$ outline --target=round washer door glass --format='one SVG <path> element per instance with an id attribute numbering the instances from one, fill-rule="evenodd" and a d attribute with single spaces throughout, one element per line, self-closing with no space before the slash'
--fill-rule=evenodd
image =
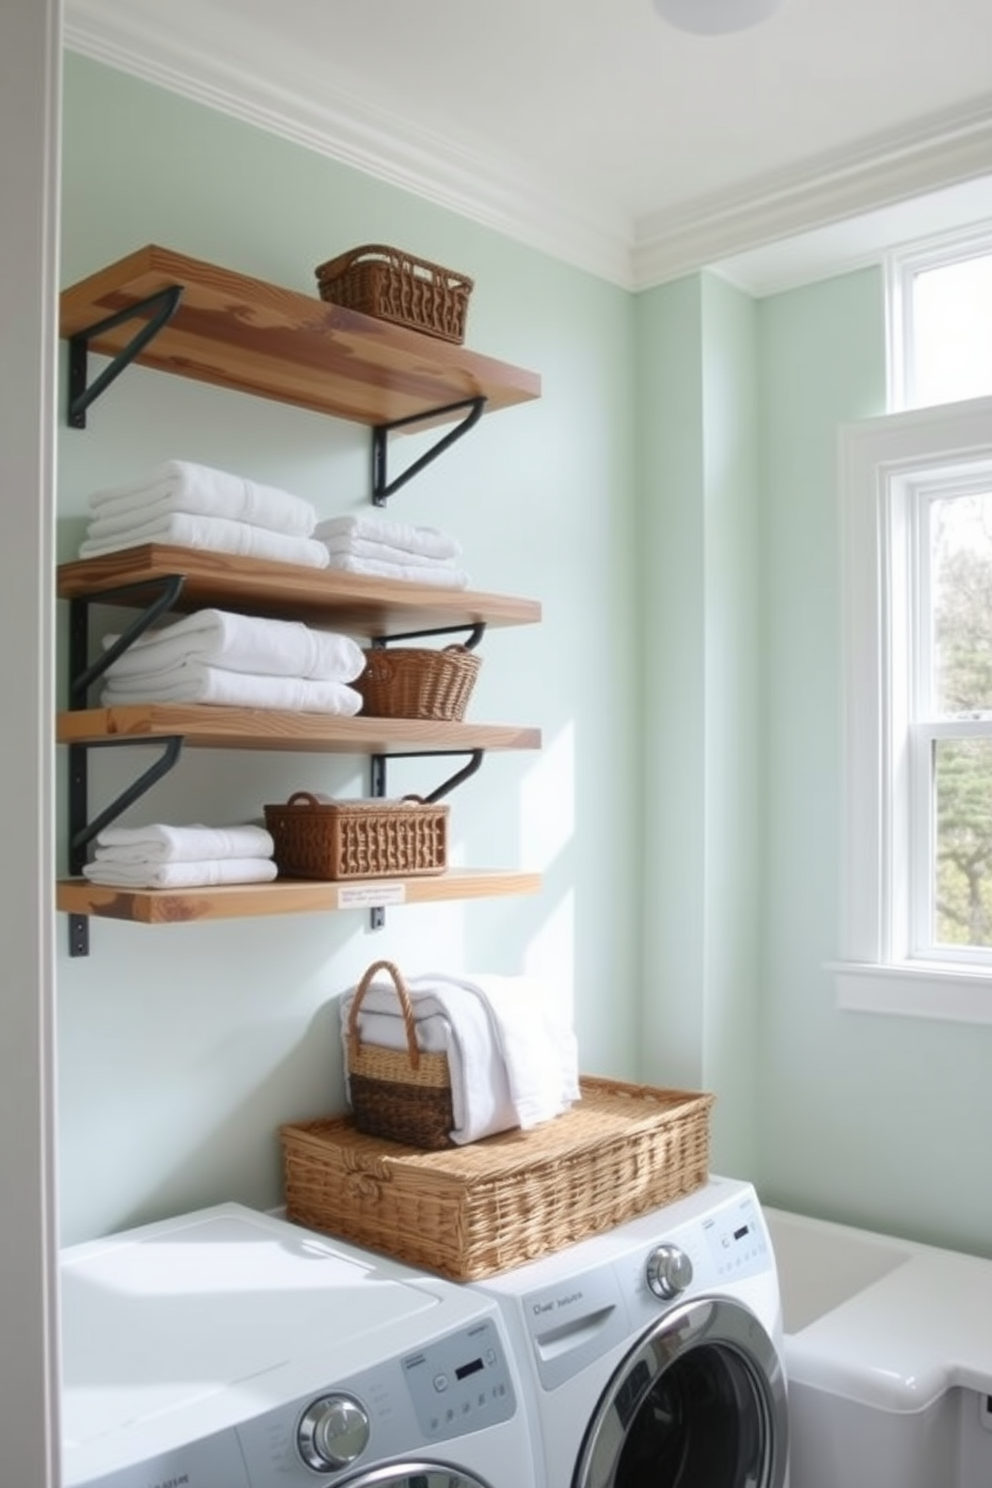
<path id="1" fill-rule="evenodd" d="M 600 1399 L 587 1430 L 573 1481 L 573 1488 L 705 1488 L 781 1488 L 785 1473 L 787 1441 L 785 1382 L 778 1353 L 762 1324 L 748 1308 L 728 1298 L 695 1299 L 668 1312 L 623 1360 Z"/>
<path id="2" fill-rule="evenodd" d="M 457 1468 L 429 1462 L 404 1462 L 378 1467 L 342 1483 L 339 1488 L 490 1488 L 489 1484 L 480 1479 Z"/>

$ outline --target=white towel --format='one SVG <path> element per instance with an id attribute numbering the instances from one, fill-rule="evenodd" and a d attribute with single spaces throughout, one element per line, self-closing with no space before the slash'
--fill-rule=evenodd
<path id="1" fill-rule="evenodd" d="M 341 537 L 317 539 L 323 541 L 332 558 L 339 556 L 348 556 L 362 560 L 371 560 L 415 568 L 423 568 L 432 570 L 457 568 L 454 559 L 420 555 L 386 543 L 357 538 Z"/>
<path id="2" fill-rule="evenodd" d="M 402 564 L 353 557 L 347 554 L 330 554 L 324 547 L 330 569 L 363 575 L 393 579 L 444 588 L 461 589 L 468 587 L 468 575 L 462 570 L 454 567 L 440 566 L 435 568 L 424 565 Z"/>
<path id="3" fill-rule="evenodd" d="M 136 481 L 92 493 L 87 502 L 95 515 L 89 535 L 101 538 L 121 529 L 111 524 L 157 519 L 175 512 L 230 518 L 291 536 L 310 537 L 317 519 L 316 509 L 307 501 L 288 492 L 224 471 L 187 461 L 169 460 L 153 468 Z"/>
<path id="4" fill-rule="evenodd" d="M 233 554 L 237 556 L 283 562 L 321 569 L 328 567 L 330 556 L 324 544 L 311 538 L 289 536 L 241 521 L 179 511 L 144 522 L 137 522 L 128 530 L 109 537 L 84 540 L 79 549 L 80 558 L 96 556 L 148 543 L 158 543 Z"/>
<path id="5" fill-rule="evenodd" d="M 341 682 L 238 672 L 191 661 L 160 673 L 123 677 L 115 681 L 108 681 L 101 694 L 101 705 L 109 707 L 140 703 L 186 702 L 262 709 L 310 712 L 352 717 L 360 711 L 363 697 L 357 690 Z"/>
<path id="6" fill-rule="evenodd" d="M 165 672 L 189 659 L 239 672 L 350 682 L 362 674 L 367 660 L 360 646 L 349 636 L 313 629 L 300 622 L 269 619 L 206 608 L 141 636 L 106 670 L 108 679 Z M 119 638 L 108 634 L 102 643 L 106 649 Z"/>
<path id="7" fill-rule="evenodd" d="M 191 888 L 227 884 L 272 882 L 277 876 L 277 866 L 272 859 L 253 857 L 145 864 L 104 863 L 98 857 L 83 867 L 83 875 L 91 882 L 115 887 L 148 888 Z"/>
<path id="8" fill-rule="evenodd" d="M 138 827 L 107 826 L 95 838 L 96 854 L 103 862 L 159 864 L 170 862 L 249 858 L 271 858 L 274 852 L 274 839 L 264 827 L 250 823 L 228 827 L 212 827 L 200 824 L 180 826 L 156 823 Z"/>
<path id="9" fill-rule="evenodd" d="M 408 554 L 440 559 L 453 559 L 461 556 L 461 545 L 453 537 L 432 527 L 414 525 L 358 514 L 350 514 L 318 520 L 313 530 L 313 536 L 321 540 L 362 540 L 381 544 L 399 549 Z"/>
<path id="10" fill-rule="evenodd" d="M 529 1127 L 566 1111 L 579 1096 L 575 1037 L 553 1010 L 545 988 L 527 979 L 484 976 L 460 979 L 433 973 L 406 979 L 414 1014 L 418 1046 L 429 1052 L 445 1052 L 449 1058 L 454 1125 L 450 1137 L 460 1145 L 515 1127 Z M 358 1020 L 362 1041 L 389 1048 L 406 1048 L 405 1028 L 395 987 L 374 980 L 364 996 Z M 341 1015 L 345 1039 L 355 988 L 343 1000 Z"/>

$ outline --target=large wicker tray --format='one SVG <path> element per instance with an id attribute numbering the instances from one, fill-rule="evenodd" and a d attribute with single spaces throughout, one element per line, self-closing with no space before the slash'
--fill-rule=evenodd
<path id="1" fill-rule="evenodd" d="M 476 1280 L 538 1258 L 696 1190 L 708 1179 L 710 1094 L 658 1089 L 583 1077 L 581 1101 L 567 1113 L 528 1131 L 515 1130 L 446 1151 L 429 1153 L 358 1132 L 349 1116 L 283 1125 L 282 1133 L 287 1218 L 458 1280 Z"/>

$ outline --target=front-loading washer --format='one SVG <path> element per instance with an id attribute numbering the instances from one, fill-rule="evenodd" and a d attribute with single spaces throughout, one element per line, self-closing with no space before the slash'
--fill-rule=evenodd
<path id="1" fill-rule="evenodd" d="M 750 1183 L 714 1177 L 696 1193 L 539 1260 L 472 1285 L 498 1301 L 522 1369 L 531 1377 L 532 1431 L 540 1440 L 545 1488 L 752 1488 L 783 1488 L 787 1481 L 788 1426 L 785 1377 L 782 1362 L 782 1313 L 775 1257 L 756 1192 Z"/>
<path id="2" fill-rule="evenodd" d="M 539 1488 L 520 1380 L 497 1304 L 484 1295 L 232 1202 L 65 1249 L 61 1258 L 63 1488 Z"/>

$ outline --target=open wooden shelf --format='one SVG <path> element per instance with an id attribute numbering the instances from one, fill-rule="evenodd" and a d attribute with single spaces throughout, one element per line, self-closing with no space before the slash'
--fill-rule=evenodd
<path id="1" fill-rule="evenodd" d="M 372 638 L 479 624 L 502 627 L 537 623 L 541 618 L 541 603 L 529 599 L 354 575 L 334 570 L 232 556 L 224 553 L 148 543 L 111 554 L 66 562 L 57 568 L 58 597 L 99 599 L 100 603 L 134 606 L 148 602 L 133 591 L 180 574 L 184 576 L 183 589 L 173 608 L 180 611 L 216 606 L 272 618 L 289 618 Z"/>
<path id="2" fill-rule="evenodd" d="M 86 879 L 67 879 L 57 883 L 56 908 L 69 914 L 101 917 L 153 925 L 256 916 L 315 912 L 433 902 L 530 893 L 540 888 L 540 875 L 509 870 L 446 871 L 443 875 L 383 880 L 364 880 L 341 883 L 284 879 L 266 884 L 231 885 L 188 890 L 134 890 L 90 884 Z"/>
<path id="3" fill-rule="evenodd" d="M 432 413 L 468 398 L 486 397 L 489 412 L 541 397 L 540 375 L 417 332 L 151 244 L 63 291 L 60 303 L 60 334 L 67 338 L 89 331 L 94 325 L 172 286 L 183 286 L 181 303 L 171 319 L 136 357 L 138 364 L 372 426 Z M 91 350 L 113 357 L 127 346 L 142 320 L 135 317 L 88 339 Z"/>
<path id="4" fill-rule="evenodd" d="M 190 747 L 324 753 L 385 754 L 397 751 L 429 754 L 448 751 L 497 750 L 533 750 L 541 748 L 541 731 L 533 727 L 365 717 L 339 717 L 321 714 L 208 705 L 149 703 L 61 712 L 57 719 L 57 742 L 65 744 L 98 743 L 111 739 L 121 743 L 180 735 Z"/>

